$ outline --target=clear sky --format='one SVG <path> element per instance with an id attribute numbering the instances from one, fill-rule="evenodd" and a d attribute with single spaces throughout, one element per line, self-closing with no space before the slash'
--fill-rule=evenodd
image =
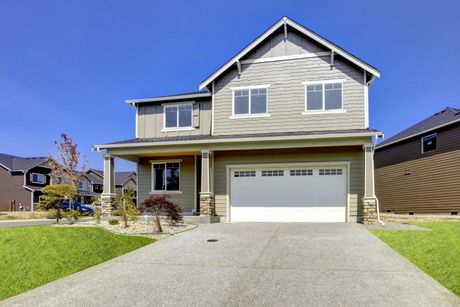
<path id="1" fill-rule="evenodd" d="M 199 83 L 251 41 L 283 16 L 288 16 L 332 41 L 379 69 L 383 76 L 375 81 L 370 91 L 370 127 L 383 130 L 388 137 L 447 106 L 460 107 L 459 85 L 460 57 L 460 1 L 306 1 L 137 1 L 77 1 L 41 1 L 1 0 L 0 5 L 0 152 L 23 156 L 49 155 L 56 151 L 53 142 L 61 132 L 67 132 L 79 145 L 80 151 L 88 157 L 91 167 L 102 168 L 102 160 L 99 154 L 91 152 L 91 145 L 135 137 L 135 111 L 123 101 L 130 98 L 142 98 L 197 90 Z M 131 163 L 118 163 L 117 170 L 134 169 Z"/>

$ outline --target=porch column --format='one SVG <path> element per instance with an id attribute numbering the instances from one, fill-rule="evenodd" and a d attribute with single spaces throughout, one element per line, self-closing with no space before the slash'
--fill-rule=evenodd
<path id="1" fill-rule="evenodd" d="M 200 204 L 200 215 L 205 216 L 214 216 L 214 194 L 212 190 L 212 171 L 213 173 L 212 166 L 212 153 L 207 149 L 202 149 L 202 160 L 201 181 Z"/>
<path id="2" fill-rule="evenodd" d="M 374 224 L 377 220 L 377 199 L 375 195 L 374 172 L 374 149 L 372 144 L 363 144 L 364 156 L 364 166 L 365 170 L 364 185 L 364 196 L 362 199 L 362 220 L 363 224 Z"/>
<path id="3" fill-rule="evenodd" d="M 117 198 L 115 187 L 114 161 L 114 157 L 108 154 L 104 155 L 103 154 L 104 164 L 103 191 L 101 197 L 102 215 L 110 215 L 112 211 L 116 206 Z"/>

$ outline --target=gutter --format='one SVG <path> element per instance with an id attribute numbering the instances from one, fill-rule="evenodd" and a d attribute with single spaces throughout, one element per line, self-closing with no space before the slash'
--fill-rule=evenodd
<path id="1" fill-rule="evenodd" d="M 214 139 L 187 140 L 185 141 L 173 141 L 134 143 L 107 144 L 95 145 L 92 147 L 93 151 L 99 152 L 103 149 L 116 148 L 124 148 L 156 146 L 199 144 L 212 144 L 221 143 L 244 142 L 271 141 L 307 140 L 320 139 L 336 138 L 378 136 L 383 136 L 383 132 L 367 132 L 365 133 L 357 133 L 335 134 L 308 135 L 265 137 L 230 138 Z"/>

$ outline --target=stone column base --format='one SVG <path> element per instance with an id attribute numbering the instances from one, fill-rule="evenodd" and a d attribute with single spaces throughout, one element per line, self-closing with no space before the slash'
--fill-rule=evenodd
<path id="1" fill-rule="evenodd" d="M 111 215 L 112 211 L 117 208 L 117 194 L 104 194 L 104 192 L 101 196 L 101 201 L 102 215 L 105 216 Z"/>
<path id="2" fill-rule="evenodd" d="M 203 216 L 214 216 L 214 194 L 212 193 L 200 193 L 200 215 Z"/>
<path id="3" fill-rule="evenodd" d="M 377 199 L 373 197 L 366 197 L 362 199 L 362 223 L 365 224 L 375 224 L 377 221 Z"/>

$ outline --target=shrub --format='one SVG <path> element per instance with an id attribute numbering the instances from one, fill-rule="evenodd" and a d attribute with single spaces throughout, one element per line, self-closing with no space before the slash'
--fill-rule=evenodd
<path id="1" fill-rule="evenodd" d="M 116 209 L 114 211 L 113 209 L 111 215 L 114 216 L 121 216 L 122 214 L 120 210 Z"/>
<path id="2" fill-rule="evenodd" d="M 46 218 L 49 219 L 58 219 L 62 218 L 57 215 L 61 213 L 57 211 L 59 210 L 54 209 L 50 209 L 47 211 Z"/>
<path id="3" fill-rule="evenodd" d="M 136 207 L 134 206 L 129 206 L 127 212 L 129 221 L 134 222 L 138 220 L 139 213 Z"/>
<path id="4" fill-rule="evenodd" d="M 160 219 L 160 215 L 163 214 L 165 215 L 170 225 L 173 225 L 182 220 L 181 211 L 182 213 L 182 208 L 178 205 L 172 202 L 169 195 L 153 195 L 143 201 L 140 205 L 145 211 L 153 213 L 155 217 L 154 222 L 156 226 L 158 232 L 162 232 L 162 228 Z"/>
<path id="5" fill-rule="evenodd" d="M 120 222 L 116 219 L 111 219 L 107 222 L 111 225 L 118 225 L 119 223 Z"/>

